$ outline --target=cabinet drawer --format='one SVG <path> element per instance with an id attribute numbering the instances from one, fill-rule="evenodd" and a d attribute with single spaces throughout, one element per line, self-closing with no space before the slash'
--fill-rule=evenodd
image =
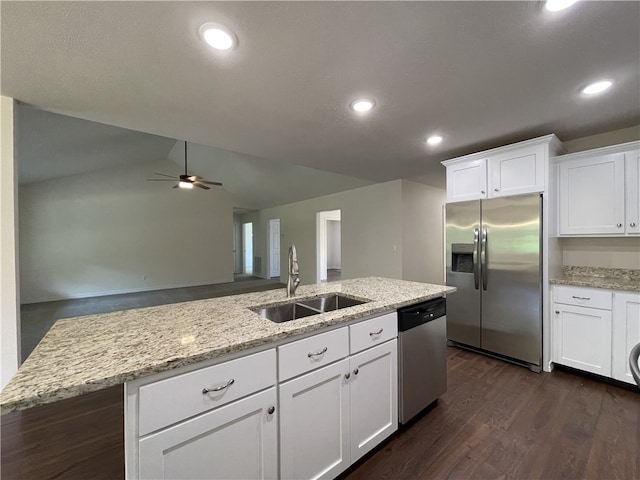
<path id="1" fill-rule="evenodd" d="M 276 384 L 276 359 L 275 348 L 265 351 L 142 386 L 139 390 L 139 437 L 166 426 L 272 386 Z M 206 393 L 202 392 L 204 388 L 212 390 Z"/>
<path id="2" fill-rule="evenodd" d="M 554 301 L 558 303 L 609 310 L 612 308 L 612 298 L 611 291 L 598 289 L 586 288 L 564 286 L 560 286 L 555 288 L 554 292 L 555 296 Z"/>
<path id="3" fill-rule="evenodd" d="M 278 347 L 279 357 L 279 378 L 281 382 L 298 375 L 328 364 L 348 356 L 349 352 L 348 331 L 347 327 L 341 328 L 307 338 Z"/>
<path id="4" fill-rule="evenodd" d="M 355 324 L 350 326 L 350 353 L 354 354 L 361 351 L 384 342 L 398 336 L 397 324 L 397 313 L 393 312 L 378 317 Z"/>

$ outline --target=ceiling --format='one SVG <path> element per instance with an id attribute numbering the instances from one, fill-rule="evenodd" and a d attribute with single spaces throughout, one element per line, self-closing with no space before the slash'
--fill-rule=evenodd
<path id="1" fill-rule="evenodd" d="M 135 2 L 14 2 L 1 1 L 1 93 L 36 108 L 157 136 L 145 152 L 146 159 L 167 151 L 166 138 L 181 139 L 250 158 L 254 167 L 262 161 L 266 172 L 274 162 L 327 171 L 372 182 L 412 178 L 443 187 L 443 159 L 551 133 L 565 141 L 640 124 L 640 2 L 580 2 L 563 12 L 547 13 L 542 2 L 184 2 L 155 1 Z M 240 44 L 231 52 L 216 52 L 201 41 L 197 29 L 208 20 L 224 24 L 236 33 Z M 604 76 L 613 77 L 614 89 L 599 97 L 585 98 L 578 92 L 586 83 Z M 374 97 L 377 106 L 367 115 L 357 115 L 349 109 L 349 102 L 360 96 Z M 445 135 L 445 141 L 435 148 L 425 145 L 424 138 L 435 131 Z M 113 142 L 127 143 L 113 130 Z M 91 132 L 79 131 L 90 142 Z"/>

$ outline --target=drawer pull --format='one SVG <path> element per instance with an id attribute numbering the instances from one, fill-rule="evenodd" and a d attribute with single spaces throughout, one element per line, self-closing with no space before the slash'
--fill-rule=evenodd
<path id="1" fill-rule="evenodd" d="M 574 296 L 571 297 L 577 300 L 590 300 L 590 297 L 585 297 L 572 295 Z"/>
<path id="2" fill-rule="evenodd" d="M 355 369 L 354 370 L 354 375 L 358 375 L 359 371 L 359 369 L 357 368 Z"/>
<path id="3" fill-rule="evenodd" d="M 374 336 L 380 335 L 383 331 L 383 328 L 381 328 L 376 332 L 370 332 L 369 335 L 373 337 Z"/>
<path id="4" fill-rule="evenodd" d="M 309 352 L 308 355 L 309 358 L 322 355 L 327 352 L 327 347 L 325 346 L 321 351 L 315 352 Z"/>
<path id="5" fill-rule="evenodd" d="M 269 415 L 271 415 L 275 412 L 275 408 L 276 407 L 273 406 L 269 407 L 267 411 Z"/>
<path id="6" fill-rule="evenodd" d="M 234 384 L 235 380 L 232 378 L 225 384 L 217 387 L 211 388 L 206 388 L 208 387 L 203 388 L 202 392 L 203 394 L 207 394 L 211 392 L 218 392 L 224 390 L 230 386 L 230 385 Z"/>

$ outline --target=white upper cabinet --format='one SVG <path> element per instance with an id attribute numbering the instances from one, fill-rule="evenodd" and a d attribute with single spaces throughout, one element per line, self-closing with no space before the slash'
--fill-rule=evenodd
<path id="1" fill-rule="evenodd" d="M 636 235 L 640 233 L 639 221 L 640 203 L 638 191 L 640 183 L 638 141 L 627 144 L 558 157 L 559 169 L 559 210 L 558 214 L 560 235 L 607 236 Z"/>
<path id="2" fill-rule="evenodd" d="M 640 151 L 633 151 L 625 154 L 625 230 L 627 234 L 640 234 Z"/>
<path id="3" fill-rule="evenodd" d="M 547 185 L 547 177 L 548 159 L 562 150 L 559 140 L 553 134 L 542 137 L 441 162 L 446 168 L 447 203 L 540 192 L 545 192 Z"/>
<path id="4" fill-rule="evenodd" d="M 482 199 L 487 198 L 486 190 L 487 188 L 487 176 L 486 159 L 478 159 L 465 162 L 458 163 L 447 166 L 446 175 L 446 180 L 447 202 L 455 202 Z"/>
<path id="5" fill-rule="evenodd" d="M 545 191 L 545 145 L 535 145 L 530 147 L 493 155 L 488 160 L 488 194 L 490 198 L 495 197 L 528 193 L 541 192 Z"/>

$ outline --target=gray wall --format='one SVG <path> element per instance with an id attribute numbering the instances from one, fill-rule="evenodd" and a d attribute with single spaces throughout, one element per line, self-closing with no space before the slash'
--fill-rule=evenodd
<path id="1" fill-rule="evenodd" d="M 316 266 L 316 212 L 341 209 L 341 235 L 342 279 L 375 276 L 442 283 L 443 261 L 441 223 L 435 226 L 429 222 L 440 222 L 445 193 L 443 189 L 403 180 L 396 180 L 247 214 L 243 216 L 243 221 L 254 221 L 254 253 L 266 259 L 267 244 L 266 237 L 268 218 L 281 218 L 281 278 L 286 279 L 287 257 L 285 253 L 292 243 L 296 244 L 300 269 L 300 277 L 303 284 L 315 283 L 317 277 Z M 434 235 L 434 229 L 440 233 Z"/>
<path id="2" fill-rule="evenodd" d="M 327 269 L 341 269 L 341 221 L 337 220 L 327 220 Z"/>
<path id="3" fill-rule="evenodd" d="M 110 294 L 155 289 L 233 281 L 233 232 L 232 201 L 230 195 L 221 189 L 186 191 L 172 188 L 171 182 L 146 182 L 151 171 L 174 171 L 174 165 L 167 161 L 117 168 L 19 186 L 20 295 L 22 303 Z"/>

